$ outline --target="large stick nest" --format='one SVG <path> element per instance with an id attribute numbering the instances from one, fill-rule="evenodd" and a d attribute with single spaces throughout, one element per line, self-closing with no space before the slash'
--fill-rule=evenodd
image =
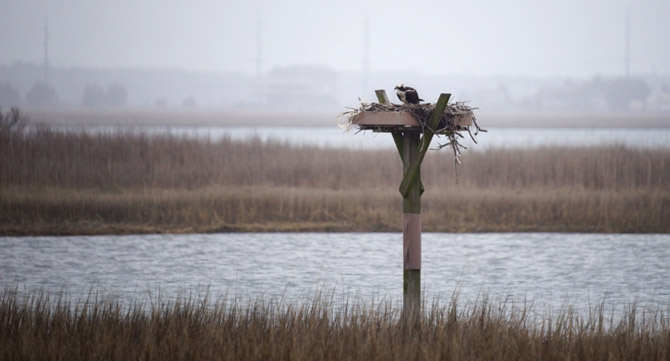
<path id="1" fill-rule="evenodd" d="M 460 157 L 462 149 L 468 149 L 458 141 L 465 137 L 460 133 L 466 130 L 473 142 L 477 144 L 476 137 L 480 131 L 487 132 L 478 126 L 475 115 L 473 111 L 478 108 L 471 107 L 465 102 L 458 102 L 448 103 L 441 115 L 440 120 L 436 129 L 429 129 L 429 123 L 437 104 L 430 104 L 430 103 L 414 105 L 385 104 L 360 102 L 359 108 L 349 108 L 350 110 L 341 114 L 340 117 L 346 117 L 346 122 L 338 125 L 344 129 L 350 129 L 356 116 L 364 113 L 389 112 L 409 112 L 418 120 L 423 132 L 432 131 L 437 136 L 443 135 L 449 140 L 443 144 L 438 143 L 438 150 L 448 146 L 453 151 L 456 168 L 456 181 L 458 184 L 458 165 L 461 164 Z M 462 126 L 455 120 L 460 117 L 467 117 L 472 119 L 472 124 L 475 128 L 473 133 L 470 126 Z M 364 127 L 360 127 L 360 130 L 371 129 Z"/>
<path id="2" fill-rule="evenodd" d="M 341 115 L 347 117 L 346 127 L 350 127 L 354 118 L 358 115 L 364 113 L 391 112 L 409 112 L 418 120 L 422 128 L 427 127 L 433 114 L 436 104 L 403 105 L 393 104 L 367 103 L 361 102 L 358 108 L 350 108 L 351 110 Z M 440 120 L 436 129 L 430 129 L 437 133 L 450 133 L 456 131 L 468 130 L 466 126 L 459 126 L 455 120 L 460 117 L 467 117 L 472 119 L 474 124 L 478 131 L 481 130 L 477 125 L 475 116 L 473 110 L 477 108 L 470 107 L 466 102 L 455 102 L 447 105 L 441 115 Z"/>

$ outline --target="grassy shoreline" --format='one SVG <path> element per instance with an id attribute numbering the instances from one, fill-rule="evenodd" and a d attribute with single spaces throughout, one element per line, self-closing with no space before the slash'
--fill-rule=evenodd
<path id="1" fill-rule="evenodd" d="M 352 150 L 297 146 L 254 138 L 242 142 L 224 138 L 215 142 L 168 135 L 150 136 L 128 132 L 107 134 L 63 133 L 44 128 L 32 133 L 2 130 L 0 139 L 0 235 L 51 235 L 129 233 L 178 233 L 302 231 L 329 232 L 355 232 L 401 231 L 402 199 L 397 190 L 402 174 L 402 165 L 395 150 Z M 426 190 L 422 198 L 423 230 L 431 232 L 603 232 L 668 233 L 670 214 L 670 149 L 636 149 L 615 145 L 602 147 L 515 149 L 494 149 L 483 152 L 465 152 L 459 172 L 460 184 L 455 183 L 453 160 L 447 152 L 430 152 L 424 161 L 421 177 Z"/>
<path id="2" fill-rule="evenodd" d="M 625 307 L 621 318 L 610 315 L 602 304 L 590 308 L 585 317 L 567 307 L 549 319 L 526 304 L 516 305 L 501 301 L 492 301 L 485 297 L 473 304 L 459 303 L 457 295 L 446 304 L 435 303 L 424 306 L 425 312 L 418 318 L 404 318 L 390 302 L 364 303 L 347 300 L 342 304 L 316 296 L 295 304 L 261 298 L 247 301 L 222 298 L 212 302 L 196 298 L 183 298 L 127 303 L 90 294 L 84 300 L 71 300 L 64 296 L 51 297 L 41 292 L 21 297 L 6 290 L 0 294 L 0 360 L 29 360 L 56 359 L 73 360 L 270 360 L 500 360 L 667 360 L 670 355 L 670 325 L 663 311 L 637 310 L 635 304 Z"/>
<path id="3" fill-rule="evenodd" d="M 311 188 L 248 187 L 213 187 L 190 190 L 147 190 L 110 192 L 93 190 L 7 189 L 0 190 L 0 235 L 63 235 L 153 233 L 273 232 L 401 232 L 402 216 L 400 195 L 394 190 L 376 191 L 363 189 L 354 191 Z M 548 191 L 544 189 L 518 190 L 472 188 L 461 190 L 457 193 L 449 191 L 429 191 L 423 205 L 423 230 L 427 232 L 576 232 L 599 233 L 670 233 L 670 191 L 650 191 L 640 190 L 623 192 L 567 188 Z"/>

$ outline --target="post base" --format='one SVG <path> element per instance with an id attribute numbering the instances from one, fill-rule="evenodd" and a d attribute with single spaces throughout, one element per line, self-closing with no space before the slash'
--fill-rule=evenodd
<path id="1" fill-rule="evenodd" d="M 421 270 L 405 269 L 403 273 L 403 316 L 406 317 L 410 316 L 416 318 L 420 315 L 421 309 Z"/>

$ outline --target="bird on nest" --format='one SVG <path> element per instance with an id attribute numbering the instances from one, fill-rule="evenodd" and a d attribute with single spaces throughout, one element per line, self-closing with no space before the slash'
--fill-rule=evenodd
<path id="1" fill-rule="evenodd" d="M 420 99 L 417 91 L 413 87 L 404 86 L 404 84 L 399 84 L 401 85 L 396 86 L 395 89 L 397 95 L 400 100 L 407 105 L 418 104 L 424 99 Z"/>

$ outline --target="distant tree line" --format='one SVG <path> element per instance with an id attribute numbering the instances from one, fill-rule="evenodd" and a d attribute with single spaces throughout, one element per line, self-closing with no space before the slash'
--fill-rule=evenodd
<path id="1" fill-rule="evenodd" d="M 5 107 L 11 107 L 19 105 L 20 101 L 20 96 L 18 90 L 9 82 L 0 83 L 0 108 Z"/>
<path id="2" fill-rule="evenodd" d="M 25 96 L 25 100 L 26 104 L 36 107 L 50 107 L 58 105 L 58 97 L 54 88 L 41 81 L 36 81 Z M 17 89 L 9 82 L 0 83 L 0 107 L 14 107 L 22 104 L 21 98 Z"/>
<path id="3" fill-rule="evenodd" d="M 101 86 L 88 84 L 85 88 L 82 98 L 81 104 L 86 107 L 95 108 L 116 108 L 125 107 L 127 100 L 127 92 L 125 86 L 116 82 L 109 84 L 105 91 Z"/>
<path id="4" fill-rule="evenodd" d="M 96 108 L 120 108 L 126 105 L 128 96 L 125 86 L 117 82 L 113 82 L 105 89 L 98 85 L 87 85 L 84 90 L 81 101 L 81 105 L 85 107 Z M 42 81 L 37 81 L 25 95 L 24 99 L 26 104 L 32 107 L 45 108 L 58 106 L 59 102 L 58 96 L 54 88 Z M 10 82 L 0 83 L 0 108 L 4 108 L 15 107 L 23 104 L 22 98 L 16 87 Z"/>

